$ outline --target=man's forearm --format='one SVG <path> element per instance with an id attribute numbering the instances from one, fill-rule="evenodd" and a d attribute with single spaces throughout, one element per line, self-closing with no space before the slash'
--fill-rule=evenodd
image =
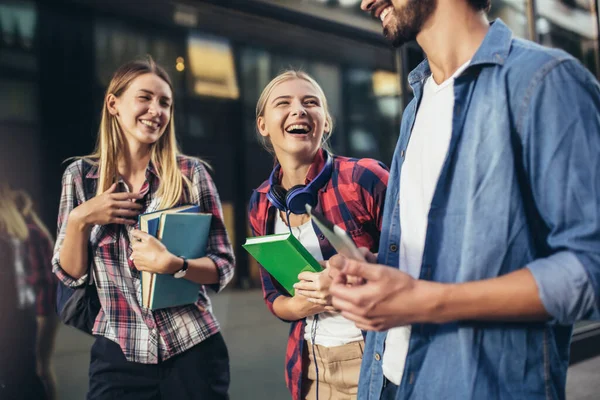
<path id="1" fill-rule="evenodd" d="M 444 284 L 432 282 L 420 281 L 420 285 L 426 286 L 426 290 L 430 291 L 430 300 L 423 315 L 423 322 L 443 323 L 460 320 L 530 321 L 542 321 L 550 317 L 544 307 L 540 298 L 537 286 L 532 274 L 526 267 L 512 273 L 496 278 L 479 281 L 453 284 Z"/>

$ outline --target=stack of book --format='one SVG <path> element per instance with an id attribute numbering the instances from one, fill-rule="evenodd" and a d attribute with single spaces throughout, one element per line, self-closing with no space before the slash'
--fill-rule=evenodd
<path id="1" fill-rule="evenodd" d="M 139 225 L 141 230 L 159 239 L 172 254 L 190 259 L 196 259 L 205 256 L 210 229 L 212 214 L 200 213 L 199 206 L 195 205 L 188 205 L 139 215 Z M 190 304 L 195 303 L 198 299 L 200 285 L 184 278 L 178 279 L 169 274 L 157 274 L 142 270 L 142 306 L 153 310 Z"/>

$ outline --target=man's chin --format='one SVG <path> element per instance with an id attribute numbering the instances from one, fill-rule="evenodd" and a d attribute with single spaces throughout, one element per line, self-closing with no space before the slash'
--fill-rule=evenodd
<path id="1" fill-rule="evenodd" d="M 404 45 L 409 42 L 416 40 L 416 35 L 401 35 L 397 34 L 390 37 L 386 36 L 389 41 L 394 48 L 398 48 Z"/>
<path id="2" fill-rule="evenodd" d="M 398 31 L 393 32 L 389 29 L 388 28 L 384 28 L 383 34 L 393 47 L 397 48 L 400 47 L 407 42 L 409 42 L 401 35 L 400 35 Z"/>
<path id="3" fill-rule="evenodd" d="M 393 35 L 391 36 L 384 33 L 384 34 L 386 38 L 394 48 L 398 48 L 400 47 L 409 41 L 402 37 L 398 35 Z"/>

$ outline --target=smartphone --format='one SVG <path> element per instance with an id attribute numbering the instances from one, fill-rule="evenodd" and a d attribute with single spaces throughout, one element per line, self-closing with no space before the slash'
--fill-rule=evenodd
<path id="1" fill-rule="evenodd" d="M 321 214 L 313 210 L 309 204 L 306 204 L 307 213 L 312 219 L 321 231 L 338 253 L 343 255 L 346 257 L 360 261 L 366 261 L 365 258 L 356 246 L 348 234 L 343 229 L 329 221 Z"/>

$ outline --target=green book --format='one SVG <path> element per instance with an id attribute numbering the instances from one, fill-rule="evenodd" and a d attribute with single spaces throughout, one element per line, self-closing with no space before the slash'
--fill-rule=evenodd
<path id="1" fill-rule="evenodd" d="M 247 238 L 246 242 L 243 246 L 271 275 L 289 294 L 293 296 L 295 292 L 293 286 L 298 280 L 298 275 L 302 272 L 306 271 L 313 272 L 319 272 L 323 270 L 320 264 L 300 242 L 290 233 L 283 233 L 264 236 Z"/>
<path id="2" fill-rule="evenodd" d="M 205 256 L 212 218 L 212 214 L 183 212 L 173 213 L 167 213 L 160 214 L 156 236 L 167 248 L 172 254 L 190 259 L 200 258 Z M 143 306 L 153 310 L 196 303 L 201 285 L 183 278 L 176 278 L 169 274 L 156 274 L 148 272 L 142 272 L 142 294 Z"/>

